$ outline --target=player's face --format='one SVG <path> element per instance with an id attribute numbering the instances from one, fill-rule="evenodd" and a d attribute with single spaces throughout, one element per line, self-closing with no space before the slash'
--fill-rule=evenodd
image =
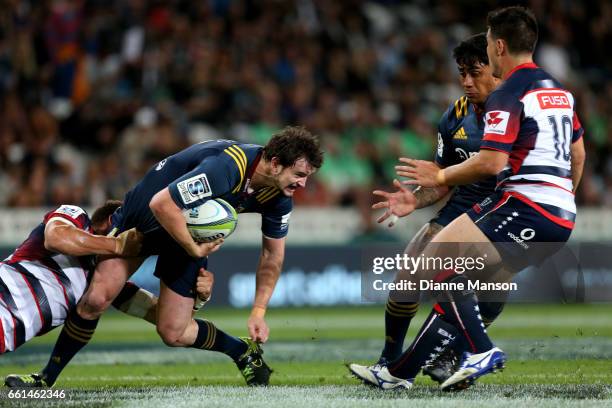
<path id="1" fill-rule="evenodd" d="M 493 76 L 497 78 L 501 78 L 501 69 L 498 58 L 497 53 L 495 42 L 491 35 L 491 32 L 489 28 L 486 35 L 487 41 L 487 52 L 490 66 L 491 66 Z"/>
<path id="2" fill-rule="evenodd" d="M 465 94 L 470 102 L 477 105 L 482 105 L 485 101 L 490 93 L 494 90 L 497 84 L 496 79 L 493 77 L 490 66 L 482 63 L 476 63 L 471 65 L 459 65 L 458 68 L 460 76 L 460 80 Z"/>
<path id="3" fill-rule="evenodd" d="M 285 196 L 291 197 L 298 188 L 305 187 L 307 179 L 315 170 L 305 158 L 299 158 L 291 167 L 284 167 L 280 166 L 280 171 L 276 177 L 277 188 L 281 190 Z"/>

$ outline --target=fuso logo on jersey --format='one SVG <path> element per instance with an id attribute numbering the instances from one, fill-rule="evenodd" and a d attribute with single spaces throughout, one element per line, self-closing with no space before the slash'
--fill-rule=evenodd
<path id="1" fill-rule="evenodd" d="M 198 175 L 177 183 L 177 188 L 185 205 L 189 204 L 198 200 L 213 195 L 205 172 Z"/>
<path id="2" fill-rule="evenodd" d="M 541 93 L 538 93 L 537 98 L 541 109 L 564 108 L 571 109 L 570 103 L 568 98 L 566 94 L 562 92 L 545 92 Z"/>
<path id="3" fill-rule="evenodd" d="M 510 114 L 506 111 L 491 111 L 486 113 L 485 120 L 485 128 L 484 133 L 490 133 L 504 135 L 507 127 Z"/>

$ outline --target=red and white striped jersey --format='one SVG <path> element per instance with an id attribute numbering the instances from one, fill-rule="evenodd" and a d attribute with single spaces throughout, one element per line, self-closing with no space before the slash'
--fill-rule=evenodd
<path id="1" fill-rule="evenodd" d="M 26 240 L 6 259 L 0 263 L 0 353 L 14 350 L 29 339 L 47 332 L 54 327 L 61 325 L 66 318 L 69 310 L 74 307 L 83 294 L 87 284 L 89 275 L 94 269 L 93 257 L 77 257 L 64 255 L 47 250 L 44 245 L 44 227 L 49 221 L 58 219 L 72 224 L 81 229 L 91 232 L 91 222 L 86 212 L 80 206 L 62 205 L 44 216 L 43 222 L 34 228 Z"/>
<path id="2" fill-rule="evenodd" d="M 490 95 L 485 104 L 485 128 L 481 148 L 502 151 L 509 154 L 508 164 L 498 176 L 498 189 L 520 193 L 539 205 L 554 216 L 566 221 L 564 226 L 573 227 L 576 212 L 571 175 L 571 144 L 583 136 L 583 130 L 575 110 L 575 101 L 572 94 L 546 72 L 534 64 L 522 64 L 509 73 L 503 84 Z"/>

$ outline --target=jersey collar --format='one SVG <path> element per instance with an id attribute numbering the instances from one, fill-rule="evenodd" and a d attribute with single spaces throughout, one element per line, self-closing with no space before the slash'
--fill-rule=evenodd
<path id="1" fill-rule="evenodd" d="M 504 80 L 508 79 L 512 74 L 521 69 L 534 69 L 539 68 L 535 63 L 531 62 L 527 63 L 521 64 L 515 67 L 509 72 L 508 72 L 504 78 Z"/>
<path id="2" fill-rule="evenodd" d="M 245 180 L 244 185 L 241 191 L 242 195 L 248 195 L 248 189 L 250 185 L 252 178 L 253 175 L 258 165 L 263 154 L 263 149 L 260 149 L 253 161 L 251 165 L 247 170 L 245 177 Z"/>
<path id="3" fill-rule="evenodd" d="M 484 113 L 484 108 L 482 108 L 477 105 L 473 103 L 470 103 L 471 106 L 474 111 L 478 116 L 478 117 L 482 117 L 483 116 L 485 112 Z"/>

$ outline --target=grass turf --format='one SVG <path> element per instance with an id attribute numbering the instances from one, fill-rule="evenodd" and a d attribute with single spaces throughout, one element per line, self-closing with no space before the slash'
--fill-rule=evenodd
<path id="1" fill-rule="evenodd" d="M 484 377 L 470 391 L 457 394 L 441 394 L 430 380 L 419 377 L 413 390 L 403 393 L 384 393 L 364 387 L 350 377 L 343 364 L 350 361 L 370 363 L 378 356 L 383 328 L 382 307 L 372 307 L 270 310 L 268 319 L 272 336 L 265 349 L 265 358 L 275 370 L 270 388 L 253 390 L 245 387 L 237 370 L 225 356 L 196 350 L 170 349 L 162 345 L 151 325 L 117 314 L 108 314 L 103 319 L 92 342 L 65 371 L 56 387 L 67 388 L 68 399 L 43 402 L 65 406 L 190 406 L 333 406 L 394 406 L 414 403 L 420 406 L 491 406 L 529 405 L 539 406 L 612 406 L 612 322 L 610 305 L 510 305 L 490 330 L 491 335 L 509 355 L 508 367 L 503 373 Z M 44 364 L 57 335 L 57 330 L 0 358 L 0 376 L 15 372 L 24 373 L 36 371 Z M 202 314 L 232 334 L 245 335 L 246 310 L 211 309 Z M 425 307 L 412 324 L 408 338 L 414 335 L 426 313 Z M 11 405 L 41 404 L 41 400 L 10 400 Z M 6 389 L 0 396 L 6 398 Z"/>

